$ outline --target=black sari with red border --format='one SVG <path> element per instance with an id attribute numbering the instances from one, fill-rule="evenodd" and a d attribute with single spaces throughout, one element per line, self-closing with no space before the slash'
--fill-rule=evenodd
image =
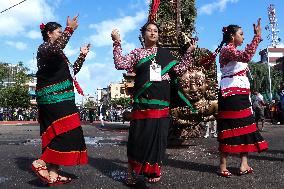
<path id="1" fill-rule="evenodd" d="M 59 165 L 71 166 L 88 163 L 87 151 L 81 126 L 78 110 L 75 104 L 75 97 L 72 77 L 69 70 L 69 62 L 64 53 L 63 50 L 72 34 L 73 30 L 67 27 L 59 38 L 53 43 L 45 42 L 39 46 L 37 56 L 38 65 L 37 78 L 37 86 L 36 90 L 39 116 L 40 131 L 42 142 L 42 156 L 39 158 L 48 163 Z M 85 57 L 81 54 L 74 64 L 74 72 L 77 73 L 80 69 Z"/>
<path id="2" fill-rule="evenodd" d="M 135 79 L 134 101 L 132 115 L 132 119 L 130 123 L 129 135 L 127 147 L 128 162 L 136 173 L 152 178 L 161 176 L 161 167 L 164 157 L 167 144 L 167 138 L 170 121 L 169 115 L 170 93 L 170 80 L 154 81 L 149 81 L 150 75 L 150 68 L 151 60 L 155 58 L 157 64 L 161 65 L 161 75 L 171 72 L 172 67 L 177 64 L 177 62 L 167 49 L 158 48 L 157 55 L 151 55 L 142 59 L 136 64 L 135 69 L 136 76 Z"/>

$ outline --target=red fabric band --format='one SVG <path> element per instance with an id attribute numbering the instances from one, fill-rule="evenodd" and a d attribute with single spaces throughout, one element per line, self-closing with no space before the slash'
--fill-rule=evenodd
<path id="1" fill-rule="evenodd" d="M 156 109 L 144 110 L 136 110 L 132 112 L 132 118 L 133 120 L 140 119 L 157 118 L 161 118 L 170 116 L 169 115 L 169 108 L 167 108 L 160 110 Z"/>
<path id="2" fill-rule="evenodd" d="M 151 175 L 155 175 L 156 177 L 160 177 L 161 175 L 161 167 L 157 164 L 159 163 L 156 163 L 152 165 L 151 164 L 147 162 L 144 164 L 142 164 L 138 162 L 132 160 L 128 160 L 128 162 L 132 167 L 136 174 L 142 174 Z"/>
<path id="3" fill-rule="evenodd" d="M 58 165 L 71 166 L 78 165 L 87 164 L 88 162 L 87 150 L 83 151 L 79 151 L 63 152 L 53 150 L 49 148 L 46 148 L 40 159 L 41 159 L 46 162 Z"/>
<path id="4" fill-rule="evenodd" d="M 232 145 L 220 144 L 219 147 L 219 151 L 224 152 L 231 153 L 235 153 L 252 152 L 260 152 L 268 149 L 268 143 L 266 141 L 262 141 L 255 144 L 251 144 L 245 145 L 244 144 L 238 145 Z"/>
<path id="5" fill-rule="evenodd" d="M 251 133 L 257 131 L 257 128 L 255 123 L 253 123 L 253 124 L 239 128 L 224 130 L 222 132 L 218 133 L 218 139 L 222 139 L 234 137 L 243 135 Z"/>
<path id="6" fill-rule="evenodd" d="M 79 113 L 76 113 L 69 116 L 67 116 L 53 122 L 42 135 L 42 148 L 45 148 L 52 140 L 54 138 L 58 135 L 74 129 L 80 126 L 80 118 L 78 114 Z"/>
<path id="7" fill-rule="evenodd" d="M 243 110 L 237 111 L 219 111 L 218 114 L 218 119 L 235 119 L 244 118 L 252 115 L 252 111 L 251 108 L 248 108 Z"/>

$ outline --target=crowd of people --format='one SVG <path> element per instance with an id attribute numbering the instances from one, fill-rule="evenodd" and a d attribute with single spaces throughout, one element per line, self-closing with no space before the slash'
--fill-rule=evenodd
<path id="1" fill-rule="evenodd" d="M 284 124 L 284 120 L 282 119 L 282 115 L 284 110 L 283 101 L 281 104 L 280 97 L 281 93 L 279 90 L 278 98 L 271 100 L 273 101 L 264 100 L 263 96 L 259 93 L 258 93 L 262 100 L 259 104 L 259 97 L 257 101 L 254 94 L 252 97 L 252 101 L 254 113 L 255 114 L 261 113 L 262 120 L 271 123 L 271 125 L 275 125 Z M 6 108 L 0 107 L 0 121 L 36 121 L 38 116 L 37 107 L 23 108 Z M 123 112 L 131 112 L 132 109 L 131 106 L 123 108 L 119 106 L 117 107 L 110 107 L 105 109 L 107 110 L 103 112 L 103 120 L 111 122 L 121 122 L 126 121 L 123 117 Z M 87 121 L 91 122 L 100 120 L 100 113 L 99 108 L 88 108 L 78 107 L 80 115 L 80 121 Z M 206 132 L 205 138 L 208 138 L 210 132 L 215 137 L 217 137 L 217 133 L 216 126 L 217 125 L 216 121 L 209 121 L 204 123 L 204 127 Z M 256 118 L 258 119 L 258 115 Z"/>
<path id="2" fill-rule="evenodd" d="M 93 108 L 80 108 L 79 106 L 80 117 L 81 121 L 88 121 L 91 123 L 94 121 L 98 121 L 102 119 L 105 121 L 112 122 L 121 122 L 130 121 L 125 119 L 124 114 L 126 112 L 131 112 L 131 107 L 126 107 L 118 106 L 114 107 L 112 106 L 108 107 L 107 105 L 102 106 L 104 107 L 100 106 Z"/>
<path id="3" fill-rule="evenodd" d="M 0 107 L 0 121 L 36 121 L 38 116 L 38 114 L 37 107 L 23 108 L 4 108 Z"/>

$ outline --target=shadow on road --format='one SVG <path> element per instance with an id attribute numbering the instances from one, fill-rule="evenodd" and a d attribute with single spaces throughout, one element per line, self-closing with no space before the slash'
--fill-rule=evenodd
<path id="1" fill-rule="evenodd" d="M 249 158 L 251 159 L 260 160 L 275 161 L 277 161 L 284 162 L 284 158 L 276 157 L 272 157 L 260 155 L 253 155 L 249 154 Z M 265 153 L 277 154 L 279 153 L 274 152 L 270 153 L 272 152 L 268 151 Z"/>
<path id="2" fill-rule="evenodd" d="M 270 154 L 274 155 L 281 154 L 282 156 L 284 155 L 284 151 L 282 150 L 273 150 L 267 149 L 269 150 L 259 153 L 256 152 L 252 153 L 248 153 L 249 155 L 248 154 L 249 159 L 261 160 L 274 161 L 278 161 L 283 162 L 284 160 L 284 158 L 278 157 L 265 156 L 265 154 Z M 218 156 L 219 152 L 217 151 L 207 150 L 207 152 L 209 152 L 214 155 Z M 235 154 L 231 154 L 229 155 L 230 157 L 239 158 L 239 153 Z"/>
<path id="3" fill-rule="evenodd" d="M 40 179 L 38 179 L 31 169 L 31 165 L 34 160 L 35 159 L 33 159 L 26 157 L 18 157 L 20 158 L 15 158 L 16 161 L 15 162 L 17 166 L 19 169 L 29 173 L 30 174 L 34 176 L 35 176 L 36 179 L 28 181 L 29 184 L 33 186 L 40 187 L 48 187 L 48 186 L 40 181 Z"/>
<path id="4" fill-rule="evenodd" d="M 168 166 L 170 166 L 176 168 L 190 170 L 192 171 L 205 172 L 216 174 L 217 171 L 219 167 L 211 165 L 198 163 L 185 161 L 179 160 L 170 159 L 166 159 L 164 164 Z"/>
<path id="5" fill-rule="evenodd" d="M 266 151 L 266 153 L 277 154 L 284 154 L 284 150 L 272 150 L 268 149 L 270 150 Z"/>
<path id="6" fill-rule="evenodd" d="M 123 184 L 124 184 L 124 180 L 126 176 L 127 172 L 127 162 L 119 160 L 120 159 L 113 159 L 97 158 L 89 157 L 89 165 L 90 165 L 99 171 L 104 175 L 110 178 Z M 148 187 L 143 180 L 143 178 L 139 177 L 137 181 L 138 181 L 136 185 L 133 187 L 129 187 L 132 188 L 143 189 L 148 188 Z M 120 164 L 124 164 L 126 166 L 121 166 Z"/>

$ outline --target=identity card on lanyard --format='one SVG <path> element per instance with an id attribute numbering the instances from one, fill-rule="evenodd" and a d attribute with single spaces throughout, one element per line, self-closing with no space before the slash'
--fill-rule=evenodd
<path id="1" fill-rule="evenodd" d="M 156 62 L 155 57 L 150 61 L 152 62 L 150 66 L 150 81 L 160 81 L 162 80 L 161 75 L 161 65 L 158 65 Z"/>

